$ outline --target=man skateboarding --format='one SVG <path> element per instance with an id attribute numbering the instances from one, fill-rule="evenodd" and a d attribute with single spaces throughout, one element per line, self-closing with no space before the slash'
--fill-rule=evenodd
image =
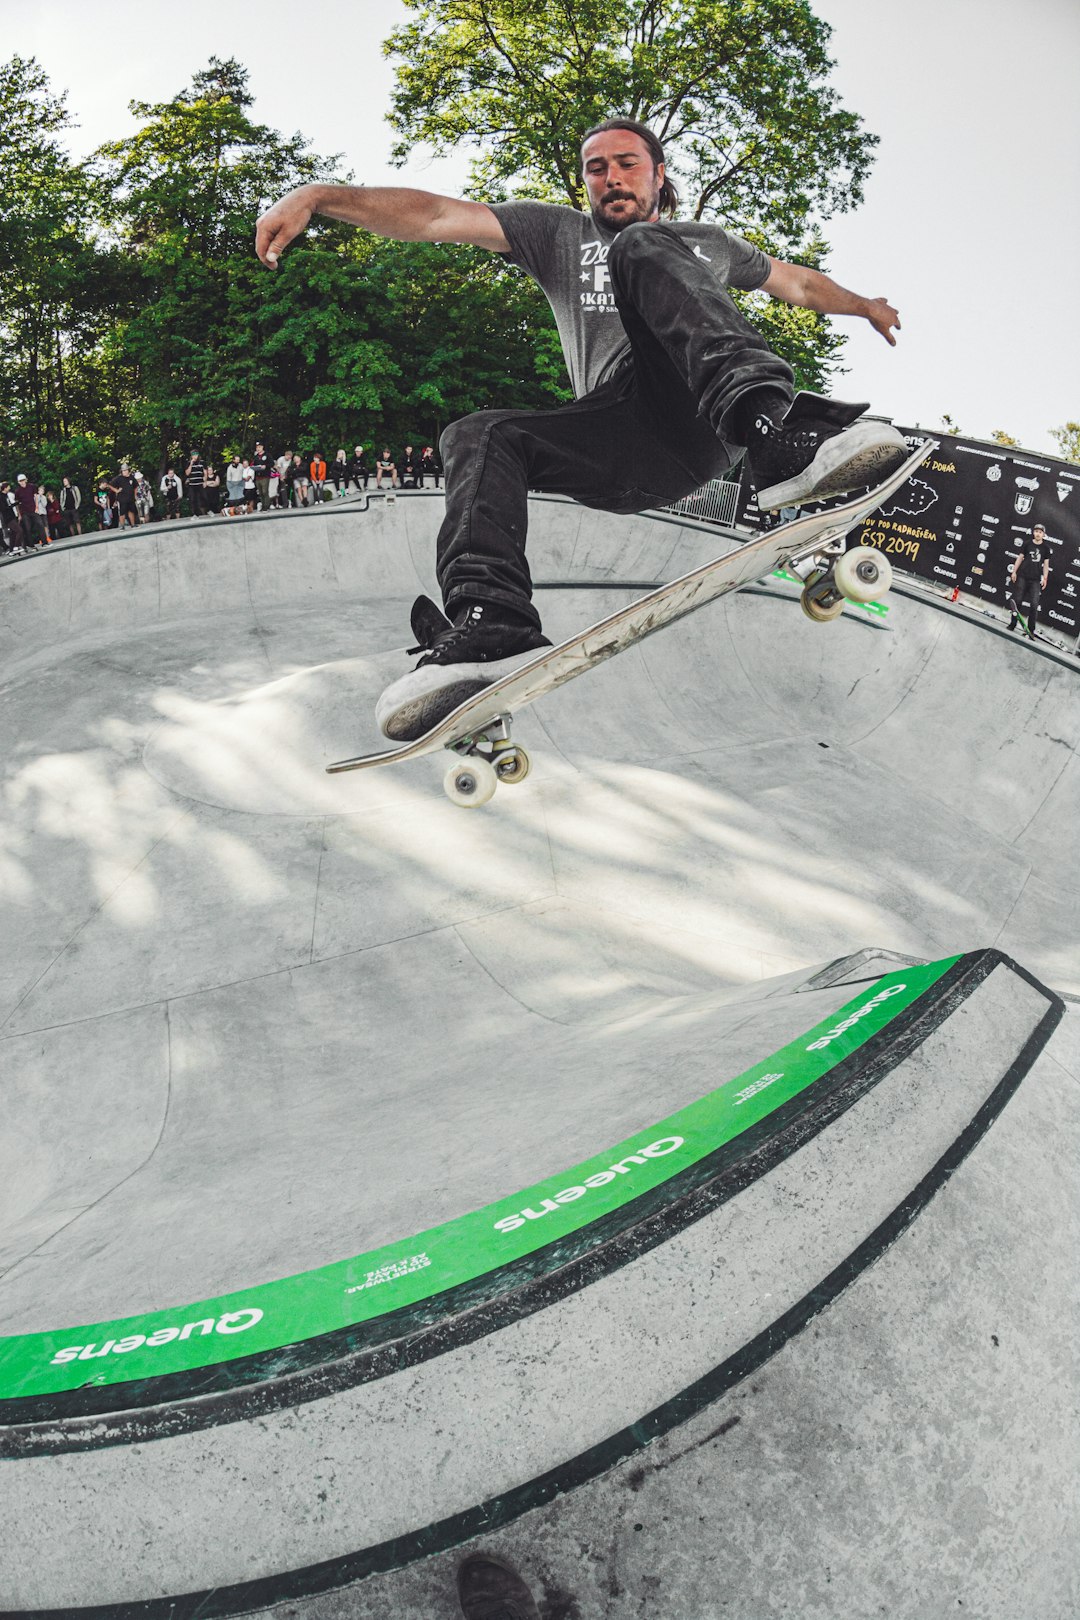
<path id="1" fill-rule="evenodd" d="M 726 288 L 760 289 L 785 302 L 825 313 L 863 316 L 893 346 L 900 316 L 884 298 L 868 299 L 849 292 L 819 272 L 771 258 L 718 225 L 672 219 L 678 199 L 655 134 L 632 119 L 612 119 L 587 132 L 580 151 L 591 213 L 531 201 L 484 205 L 411 189 L 308 185 L 286 195 L 259 220 L 257 254 L 270 268 L 317 212 L 398 240 L 468 243 L 503 255 L 536 278 L 552 304 L 575 397 L 570 405 L 542 411 L 481 411 L 451 424 L 440 440 L 446 479 L 446 513 L 437 542 L 437 572 L 446 614 L 422 596 L 414 605 L 411 624 L 422 655 L 415 669 L 384 692 L 375 711 L 384 734 L 398 741 L 418 737 L 457 704 L 549 643 L 541 632 L 525 550 L 529 489 L 568 495 L 590 507 L 625 514 L 672 503 L 728 469 L 745 451 L 763 510 L 804 503 L 877 482 L 902 461 L 908 449 L 896 430 L 862 417 L 866 407 L 793 392 L 793 373 L 737 309 Z"/>

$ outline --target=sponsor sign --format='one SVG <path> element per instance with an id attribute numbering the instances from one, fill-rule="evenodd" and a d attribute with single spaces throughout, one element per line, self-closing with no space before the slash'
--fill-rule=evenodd
<path id="1" fill-rule="evenodd" d="M 532 1187 L 442 1225 L 346 1260 L 197 1304 L 157 1310 L 116 1320 L 0 1339 L 0 1399 L 37 1396 L 188 1371 L 288 1345 L 374 1319 L 476 1279 L 615 1212 L 710 1155 L 820 1080 L 938 981 L 959 958 L 955 956 L 930 964 L 905 968 L 861 989 L 856 997 L 806 1033 L 695 1102 L 611 1148 Z"/>
<path id="2" fill-rule="evenodd" d="M 895 569 L 952 587 L 1007 609 L 1012 564 L 1038 522 L 1046 529 L 1050 574 L 1039 604 L 1038 619 L 1071 636 L 1080 633 L 1080 592 L 1068 590 L 1069 576 L 1080 574 L 1080 466 L 942 433 L 939 446 L 891 500 L 850 533 L 849 543 L 872 545 L 886 553 Z M 741 528 L 761 532 L 777 520 L 774 515 L 759 513 L 752 487 L 744 479 L 734 522 Z M 899 428 L 912 449 L 933 430 Z"/>

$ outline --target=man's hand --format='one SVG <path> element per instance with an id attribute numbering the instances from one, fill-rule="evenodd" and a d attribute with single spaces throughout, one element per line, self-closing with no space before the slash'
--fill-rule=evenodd
<path id="1" fill-rule="evenodd" d="M 261 262 L 268 267 L 276 270 L 280 255 L 284 248 L 306 229 L 314 212 L 313 188 L 301 187 L 286 195 L 261 216 L 257 224 L 255 242 L 256 253 Z"/>
<path id="2" fill-rule="evenodd" d="M 875 330 L 879 332 L 891 346 L 896 346 L 896 340 L 892 335 L 891 328 L 902 329 L 898 311 L 883 297 L 867 300 L 866 317 Z"/>
<path id="3" fill-rule="evenodd" d="M 891 329 L 900 330 L 899 312 L 883 297 L 870 299 L 846 289 L 826 275 L 809 267 L 792 264 L 770 257 L 770 272 L 761 288 L 771 296 L 787 303 L 823 314 L 848 315 L 865 317 L 893 348 L 896 342 Z"/>

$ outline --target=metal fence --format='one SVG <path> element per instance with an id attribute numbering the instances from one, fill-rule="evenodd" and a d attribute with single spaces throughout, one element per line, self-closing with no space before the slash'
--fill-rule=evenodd
<path id="1" fill-rule="evenodd" d="M 679 515 L 730 526 L 734 521 L 738 500 L 739 484 L 735 481 L 714 479 L 683 499 L 664 509 Z"/>

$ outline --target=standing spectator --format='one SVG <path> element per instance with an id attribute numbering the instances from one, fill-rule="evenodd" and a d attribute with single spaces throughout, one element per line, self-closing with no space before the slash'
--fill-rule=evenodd
<path id="1" fill-rule="evenodd" d="M 1011 570 L 1009 599 L 1012 611 L 1008 629 L 1015 629 L 1020 613 L 1026 611 L 1027 619 L 1026 633 L 1029 639 L 1034 640 L 1037 614 L 1041 593 L 1046 589 L 1050 568 L 1045 526 L 1036 523 L 1029 541 L 1025 542 L 1015 560 Z M 1017 593 L 1018 578 L 1022 585 Z"/>
<path id="2" fill-rule="evenodd" d="M 14 493 L 9 482 L 5 480 L 0 482 L 0 538 L 6 551 L 14 553 L 22 550 L 20 543 L 21 537 L 17 506 Z"/>
<path id="3" fill-rule="evenodd" d="M 37 487 L 24 473 L 17 475 L 15 494 L 24 549 L 31 549 L 38 544 L 36 516 L 36 503 Z"/>
<path id="4" fill-rule="evenodd" d="M 291 492 L 295 506 L 306 506 L 308 502 L 309 478 L 308 470 L 299 453 L 294 455 L 290 475 Z"/>
<path id="5" fill-rule="evenodd" d="M 329 475 L 334 485 L 335 498 L 345 493 L 348 479 L 348 469 L 345 449 L 339 448 L 336 453 L 334 461 L 330 464 Z"/>
<path id="6" fill-rule="evenodd" d="M 95 494 L 95 503 L 98 508 L 100 526 L 104 529 L 112 528 L 114 521 L 114 510 L 107 485 L 103 482 Z"/>
<path id="7" fill-rule="evenodd" d="M 398 486 L 398 475 L 391 451 L 389 447 L 385 447 L 376 461 L 376 488 L 380 489 L 382 485 L 382 480 L 384 473 L 389 477 L 392 489 Z"/>
<path id="8" fill-rule="evenodd" d="M 66 538 L 66 533 L 60 503 L 54 490 L 45 490 L 45 517 L 47 533 L 47 537 L 50 542 Z"/>
<path id="9" fill-rule="evenodd" d="M 160 491 L 164 500 L 166 521 L 172 521 L 178 519 L 180 515 L 180 504 L 183 492 L 182 482 L 174 467 L 170 464 L 160 482 Z"/>
<path id="10" fill-rule="evenodd" d="M 321 505 L 323 501 L 323 493 L 327 472 L 327 467 L 318 450 L 315 450 L 309 468 L 312 487 L 314 504 Z"/>
<path id="11" fill-rule="evenodd" d="M 81 488 L 72 482 L 70 476 L 64 476 L 60 493 L 60 504 L 66 529 L 68 535 L 81 535 Z"/>
<path id="12" fill-rule="evenodd" d="M 358 493 L 362 487 L 366 490 L 368 486 L 370 471 L 365 459 L 365 447 L 359 444 L 355 446 L 353 457 L 348 463 L 348 477 L 356 486 Z"/>
<path id="13" fill-rule="evenodd" d="M 149 482 L 141 471 L 137 469 L 134 474 L 135 484 L 135 501 L 140 520 L 143 524 L 150 523 L 154 507 L 153 493 Z"/>
<path id="14" fill-rule="evenodd" d="M 271 462 L 268 483 L 268 496 L 269 504 L 276 507 L 279 503 L 280 477 L 276 462 Z"/>
<path id="15" fill-rule="evenodd" d="M 422 478 L 421 457 L 410 443 L 405 448 L 400 470 L 402 487 L 422 487 Z"/>
<path id="16" fill-rule="evenodd" d="M 47 544 L 51 538 L 48 530 L 47 517 L 47 509 L 48 503 L 47 492 L 39 486 L 35 496 L 35 523 L 38 543 L 42 545 Z"/>
<path id="17" fill-rule="evenodd" d="M 256 500 L 256 482 L 253 464 L 246 458 L 242 463 L 244 502 L 244 506 L 247 513 L 254 512 Z"/>
<path id="18" fill-rule="evenodd" d="M 293 463 L 293 456 L 291 451 L 287 449 L 275 460 L 278 473 L 278 506 L 284 508 L 289 505 L 291 492 L 289 473 Z"/>
<path id="19" fill-rule="evenodd" d="M 430 476 L 433 480 L 435 489 L 440 488 L 441 463 L 434 449 L 429 446 L 424 448 L 421 454 L 421 488 L 424 476 Z"/>
<path id="20" fill-rule="evenodd" d="M 186 481 L 192 519 L 201 518 L 206 510 L 204 490 L 206 468 L 200 451 L 197 449 L 192 451 L 184 476 Z"/>
<path id="21" fill-rule="evenodd" d="M 119 526 L 138 526 L 138 520 L 135 495 L 135 480 L 132 476 L 129 463 L 123 462 L 119 471 L 109 483 L 108 487 L 113 497 L 117 513 L 117 521 Z"/>
<path id="22" fill-rule="evenodd" d="M 244 473 L 239 457 L 235 455 L 225 469 L 227 493 L 224 511 L 226 516 L 234 516 L 244 503 Z"/>
<path id="23" fill-rule="evenodd" d="M 205 468 L 203 488 L 204 492 L 204 507 L 207 515 L 220 515 L 221 509 L 221 478 L 212 464 L 208 461 Z"/>
<path id="24" fill-rule="evenodd" d="M 273 464 L 261 441 L 256 443 L 251 463 L 253 470 L 256 491 L 260 509 L 265 512 L 269 509 L 271 497 L 269 487 Z"/>

